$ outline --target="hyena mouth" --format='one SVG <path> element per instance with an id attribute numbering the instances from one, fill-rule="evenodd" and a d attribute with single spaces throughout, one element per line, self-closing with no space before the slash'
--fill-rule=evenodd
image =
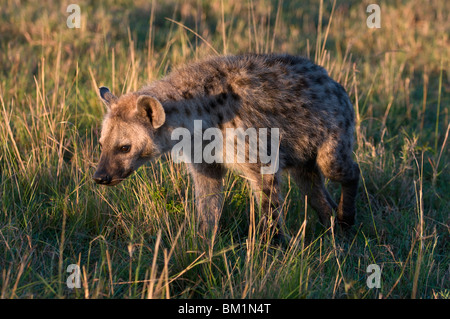
<path id="1" fill-rule="evenodd" d="M 131 169 L 120 175 L 117 177 L 111 177 L 107 175 L 99 175 L 98 177 L 94 175 L 94 179 L 97 184 L 108 186 L 114 186 L 118 184 L 127 178 L 134 170 Z"/>
<path id="2" fill-rule="evenodd" d="M 105 185 L 110 186 L 114 186 L 118 184 L 127 178 L 134 170 L 131 169 L 127 171 L 119 178 L 116 178 L 112 179 L 110 183 Z"/>
<path id="3" fill-rule="evenodd" d="M 121 179 L 114 179 L 108 184 L 104 184 L 107 186 L 114 186 L 118 184 L 124 180 L 124 178 L 119 178 Z"/>

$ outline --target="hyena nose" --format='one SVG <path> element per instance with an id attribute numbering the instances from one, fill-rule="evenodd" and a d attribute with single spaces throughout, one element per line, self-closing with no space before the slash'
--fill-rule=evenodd
<path id="1" fill-rule="evenodd" d="M 112 177 L 104 173 L 101 173 L 95 172 L 93 177 L 94 181 L 98 184 L 102 184 L 106 185 L 110 183 L 111 183 Z"/>

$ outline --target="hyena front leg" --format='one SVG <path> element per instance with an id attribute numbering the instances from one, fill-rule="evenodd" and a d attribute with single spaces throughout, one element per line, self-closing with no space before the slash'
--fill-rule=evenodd
<path id="1" fill-rule="evenodd" d="M 245 177 L 249 182 L 260 209 L 261 209 L 261 219 L 262 229 L 265 234 L 275 230 L 276 239 L 286 244 L 290 238 L 287 232 L 283 217 L 281 199 L 279 180 L 279 173 L 273 174 L 261 174 L 259 169 L 254 169 L 243 172 Z"/>
<path id="2" fill-rule="evenodd" d="M 217 230 L 222 208 L 223 193 L 222 195 L 223 184 L 222 179 L 224 175 L 225 171 L 222 166 L 215 164 L 203 164 L 189 164 L 189 169 L 194 181 L 195 196 L 197 211 L 197 217 L 200 233 L 204 236 L 210 236 Z"/>
<path id="3" fill-rule="evenodd" d="M 288 170 L 298 186 L 302 194 L 307 196 L 307 205 L 310 205 L 315 210 L 319 217 L 321 224 L 327 227 L 330 225 L 330 218 L 332 215 L 334 210 L 338 207 L 325 187 L 323 177 L 315 163 L 306 167 L 298 167 Z"/>

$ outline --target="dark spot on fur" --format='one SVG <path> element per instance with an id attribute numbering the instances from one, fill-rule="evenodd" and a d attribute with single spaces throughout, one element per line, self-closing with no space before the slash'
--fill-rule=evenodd
<path id="1" fill-rule="evenodd" d="M 219 68 L 217 68 L 218 76 L 220 78 L 224 78 L 226 77 L 226 73 L 222 70 Z"/>
<path id="2" fill-rule="evenodd" d="M 223 114 L 220 112 L 219 111 L 217 115 L 218 117 L 218 123 L 222 123 L 224 118 Z"/>
<path id="3" fill-rule="evenodd" d="M 205 95 L 210 95 L 211 92 L 213 88 L 213 85 L 209 83 L 205 85 L 204 84 L 204 89 Z"/>
<path id="4" fill-rule="evenodd" d="M 197 112 L 200 117 L 203 113 L 201 105 L 202 104 L 198 104 L 197 107 Z"/>
<path id="5" fill-rule="evenodd" d="M 309 111 L 305 110 L 303 117 L 307 120 L 310 120 L 311 119 L 311 115 Z"/>
<path id="6" fill-rule="evenodd" d="M 325 83 L 326 79 L 327 79 L 325 75 L 322 74 L 320 75 L 314 79 L 314 82 L 318 85 L 323 85 Z"/>
<path id="7" fill-rule="evenodd" d="M 241 100 L 241 97 L 237 94 L 234 92 L 231 94 L 232 99 L 238 102 L 239 101 Z"/>
<path id="8" fill-rule="evenodd" d="M 286 98 L 285 96 L 285 104 L 282 105 L 286 107 L 288 107 L 286 106 L 294 103 L 294 101 L 291 96 L 287 96 Z"/>
<path id="9" fill-rule="evenodd" d="M 231 65 L 226 68 L 228 73 L 234 74 L 238 72 L 239 71 L 239 67 L 233 66 L 235 65 Z"/>
<path id="10" fill-rule="evenodd" d="M 302 77 L 298 79 L 295 86 L 292 88 L 296 91 L 302 91 L 308 89 L 309 85 L 306 79 Z"/>
<path id="11" fill-rule="evenodd" d="M 167 97 L 167 99 L 174 101 L 176 101 L 177 100 L 175 96 L 171 94 L 168 94 Z"/>
<path id="12" fill-rule="evenodd" d="M 347 131 L 350 127 L 351 123 L 349 118 L 347 117 L 345 120 L 345 127 Z"/>
<path id="13" fill-rule="evenodd" d="M 262 191 L 264 195 L 269 196 L 270 196 L 270 194 L 272 191 L 270 186 L 269 185 L 265 185 L 264 184 L 263 189 Z"/>
<path id="14" fill-rule="evenodd" d="M 330 132 L 329 132 L 332 138 L 332 139 L 336 140 L 338 137 L 338 133 L 337 129 L 330 129 Z"/>
<path id="15" fill-rule="evenodd" d="M 275 59 L 269 59 L 265 61 L 264 62 L 265 66 L 270 67 L 274 66 L 277 62 Z"/>
<path id="16" fill-rule="evenodd" d="M 190 112 L 189 108 L 186 107 L 184 110 L 184 111 L 187 117 L 188 115 L 188 118 L 191 114 L 191 110 Z"/>
<path id="17" fill-rule="evenodd" d="M 261 72 L 258 76 L 260 80 L 263 85 L 268 85 L 269 90 L 270 89 L 273 89 L 277 84 L 277 78 L 278 80 L 277 73 L 273 72 Z"/>
<path id="18" fill-rule="evenodd" d="M 233 87 L 229 84 L 227 86 L 227 90 L 231 95 L 232 99 L 236 100 L 237 101 L 241 100 L 241 97 L 234 91 Z"/>
<path id="19" fill-rule="evenodd" d="M 223 105 L 225 102 L 227 95 L 224 91 L 223 93 L 219 94 L 219 96 L 217 98 L 217 102 L 219 105 Z"/>
<path id="20" fill-rule="evenodd" d="M 309 66 L 308 65 L 305 65 L 301 66 L 299 70 L 301 74 L 302 73 L 305 74 L 310 72 L 311 70 Z"/>
<path id="21" fill-rule="evenodd" d="M 233 111 L 233 110 L 228 108 L 226 111 L 227 120 L 228 119 L 230 119 L 234 117 L 235 115 Z"/>
<path id="22" fill-rule="evenodd" d="M 186 91 L 182 92 L 182 95 L 184 99 L 192 99 L 193 97 L 193 96 L 189 91 Z"/>
<path id="23" fill-rule="evenodd" d="M 217 106 L 216 102 L 214 100 L 210 100 L 208 104 L 209 109 L 207 109 L 208 113 L 211 109 L 215 109 Z"/>
<path id="24" fill-rule="evenodd" d="M 248 66 L 247 67 L 248 70 L 251 71 L 255 70 L 256 67 L 254 62 L 249 62 Z"/>

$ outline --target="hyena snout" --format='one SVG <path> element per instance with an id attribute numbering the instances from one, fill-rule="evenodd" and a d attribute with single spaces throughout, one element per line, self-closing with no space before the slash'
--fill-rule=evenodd
<path id="1" fill-rule="evenodd" d="M 122 161 L 112 160 L 108 157 L 101 156 L 101 158 L 96 171 L 93 176 L 94 181 L 98 184 L 110 186 L 113 186 L 118 184 L 129 176 L 135 170 L 131 165 L 131 167 Z"/>
<path id="2" fill-rule="evenodd" d="M 108 185 L 111 183 L 112 179 L 111 175 L 107 174 L 104 170 L 98 170 L 94 173 L 93 177 L 94 181 L 98 184 Z"/>

